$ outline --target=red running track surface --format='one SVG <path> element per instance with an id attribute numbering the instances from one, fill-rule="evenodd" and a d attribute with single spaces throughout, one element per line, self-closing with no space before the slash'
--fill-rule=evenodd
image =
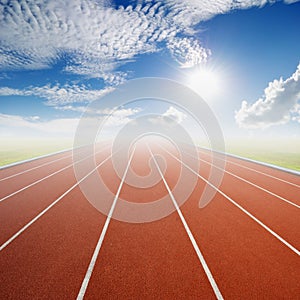
<path id="1" fill-rule="evenodd" d="M 111 219 L 94 208 L 85 198 L 78 186 L 72 166 L 27 188 L 31 184 L 72 164 L 71 152 L 67 152 L 4 169 L 0 171 L 0 199 L 11 196 L 0 202 L 0 299 L 74 299 L 78 296 L 101 234 L 103 239 L 83 295 L 85 299 L 213 299 L 217 297 L 227 299 L 300 299 L 300 227 L 299 208 L 281 199 L 300 205 L 300 177 L 228 156 L 223 181 L 219 189 L 223 194 L 217 193 L 212 201 L 205 208 L 199 209 L 198 202 L 206 182 L 197 177 L 197 184 L 189 199 L 178 209 L 168 216 L 155 222 L 136 224 Z M 172 204 L 171 198 L 162 179 L 153 188 L 139 189 L 128 185 L 125 181 L 121 188 L 119 197 L 128 201 L 142 203 L 154 201 L 163 196 Z M 163 155 L 168 166 L 164 175 L 167 184 L 172 190 L 178 179 L 180 168 L 185 168 L 180 162 L 180 158 L 174 150 L 172 155 L 161 148 L 152 147 L 153 153 Z M 99 167 L 98 171 L 111 191 L 116 194 L 121 182 L 109 159 Z M 148 174 L 150 153 L 145 147 L 137 147 L 131 162 L 132 169 L 141 175 Z M 199 174 L 207 180 L 210 168 L 210 157 L 208 152 L 200 150 L 201 166 Z M 200 251 L 220 293 L 217 296 L 196 250 Z M 109 149 L 104 150 L 96 155 L 98 164 L 110 155 Z M 196 244 L 194 245 L 180 217 L 181 213 Z M 281 240 L 248 215 L 245 210 L 282 239 Z M 232 173 L 274 194 L 262 190 L 232 175 Z M 71 186 L 75 187 L 59 199 Z M 1 180 L 16 173 L 20 175 Z M 229 201 L 224 194 L 233 200 L 237 205 Z M 190 167 L 195 158 L 190 157 Z M 51 207 L 52 203 L 58 199 L 57 203 Z M 293 248 L 289 248 L 282 240 Z M 42 211 L 43 213 L 32 222 Z M 20 192 L 12 194 L 23 188 Z"/>

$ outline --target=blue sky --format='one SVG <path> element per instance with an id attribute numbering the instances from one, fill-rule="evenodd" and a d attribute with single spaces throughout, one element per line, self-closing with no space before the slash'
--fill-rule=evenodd
<path id="1" fill-rule="evenodd" d="M 53 0 L 41 1 L 9 0 L 1 3 L 0 31 L 0 137 L 45 136 L 72 137 L 84 108 L 92 101 L 102 97 L 127 80 L 143 77 L 162 77 L 176 80 L 196 90 L 212 108 L 218 118 L 226 138 L 251 136 L 274 137 L 300 137 L 300 43 L 299 39 L 300 17 L 300 1 L 270 1 L 258 0 L 236 1 L 223 0 L 215 1 L 178 0 L 156 1 L 115 1 L 77 0 L 71 1 Z M 127 106 L 119 110 L 116 126 L 136 117 L 147 108 Z M 151 109 L 162 114 L 171 115 L 180 122 L 187 122 L 182 112 L 155 104 Z"/>

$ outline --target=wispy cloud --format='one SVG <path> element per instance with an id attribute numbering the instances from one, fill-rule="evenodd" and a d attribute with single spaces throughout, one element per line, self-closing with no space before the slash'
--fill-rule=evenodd
<path id="1" fill-rule="evenodd" d="M 269 83 L 269 85 L 265 90 L 263 96 L 254 103 L 249 105 L 247 101 L 242 102 L 241 110 L 237 111 L 235 117 L 236 121 L 240 127 L 249 128 L 263 128 L 278 124 L 285 124 L 291 120 L 300 121 L 299 115 L 300 87 L 300 64 L 299 64 L 294 74 L 284 81 L 282 78 Z"/>
<path id="2" fill-rule="evenodd" d="M 87 103 L 98 99 L 113 90 L 112 86 L 104 89 L 98 90 L 89 89 L 84 85 L 66 85 L 62 86 L 58 85 L 51 85 L 49 84 L 44 86 L 38 87 L 30 87 L 22 90 L 5 87 L 0 88 L 0 96 L 36 96 L 41 98 L 46 99 L 45 104 L 51 106 L 60 106 L 67 105 L 71 103 Z"/>

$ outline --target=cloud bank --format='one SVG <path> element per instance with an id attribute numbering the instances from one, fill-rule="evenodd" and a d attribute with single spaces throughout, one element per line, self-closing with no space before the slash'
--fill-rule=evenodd
<path id="1" fill-rule="evenodd" d="M 264 90 L 264 95 L 254 103 L 250 105 L 247 101 L 243 101 L 240 110 L 235 113 L 235 118 L 238 125 L 243 128 L 255 129 L 264 128 L 279 124 L 284 124 L 292 120 L 300 122 L 300 64 L 299 64 L 296 71 L 286 80 L 282 78 L 269 83 L 268 87 Z"/>
<path id="2" fill-rule="evenodd" d="M 4 114 L 0 113 L 0 136 L 6 136 L 7 132 L 13 132 L 16 136 L 26 134 L 30 136 L 31 134 L 38 135 L 45 134 L 51 136 L 73 137 L 76 129 L 80 120 L 79 118 L 61 118 L 49 120 L 41 120 L 39 116 L 32 116 L 26 117 L 18 115 Z M 95 120 L 105 120 L 105 125 L 103 130 L 111 130 L 114 128 L 124 125 L 132 120 L 136 114 L 140 112 L 140 108 L 122 108 L 112 111 L 108 110 L 102 111 L 91 111 L 90 116 L 87 120 L 94 124 Z M 82 107 L 82 113 L 86 108 Z"/>
<path id="3" fill-rule="evenodd" d="M 125 62 L 140 54 L 157 51 L 157 43 L 176 34 L 176 26 L 169 24 L 164 18 L 165 12 L 161 3 L 149 4 L 115 8 L 107 6 L 106 1 L 81 0 L 67 1 L 61 0 L 43 1 L 10 0 L 0 3 L 0 25 L 2 29 L 0 35 L 1 42 L 0 51 L 0 64 L 2 68 L 11 69 L 40 69 L 50 67 L 62 57 L 67 57 L 67 64 L 64 71 L 95 77 L 100 77 L 108 81 L 114 81 L 116 75 L 112 72 L 120 62 Z M 125 75 L 119 73 L 116 77 Z"/>
<path id="4" fill-rule="evenodd" d="M 130 1 L 131 5 L 115 7 L 105 0 L 74 0 L 70 1 L 60 0 L 9 0 L 0 2 L 0 69 L 28 69 L 32 70 L 50 68 L 59 61 L 65 61 L 64 71 L 91 77 L 103 78 L 108 84 L 117 84 L 126 78 L 126 72 L 115 72 L 120 65 L 137 58 L 137 55 L 159 51 L 166 45 L 175 59 L 183 66 L 192 66 L 206 60 L 208 54 L 199 41 L 191 40 L 190 36 L 194 31 L 194 26 L 200 22 L 211 18 L 219 14 L 227 13 L 235 9 L 244 9 L 254 6 L 264 6 L 268 0 L 250 0 L 240 1 L 234 0 L 200 1 L 196 0 L 136 1 Z M 296 2 L 293 0 L 285 0 L 286 3 Z"/>
<path id="5" fill-rule="evenodd" d="M 65 118 L 57 119 L 46 121 L 40 121 L 38 116 L 29 117 L 25 117 L 17 115 L 12 115 L 4 114 L 0 113 L 0 136 L 6 136 L 7 132 L 13 132 L 15 136 L 21 135 L 38 135 L 43 134 L 43 136 L 51 136 L 53 135 L 58 136 L 69 137 L 73 137 L 74 133 L 80 119 L 74 118 Z"/>

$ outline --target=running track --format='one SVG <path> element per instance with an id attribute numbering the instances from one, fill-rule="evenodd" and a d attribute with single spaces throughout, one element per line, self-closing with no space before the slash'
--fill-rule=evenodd
<path id="1" fill-rule="evenodd" d="M 209 152 L 199 149 L 201 166 L 200 171 L 192 169 L 194 157 L 190 157 L 191 163 L 183 166 L 177 153 L 169 149 L 153 146 L 148 149 L 144 147 L 137 147 L 126 164 L 142 175 L 149 172 L 145 159 L 154 158 L 157 173 L 161 176 L 161 181 L 152 188 L 138 189 L 126 184 L 126 169 L 123 178 L 118 177 L 112 167 L 109 147 L 104 147 L 97 155 L 96 160 L 100 165 L 97 170 L 115 196 L 114 200 L 106 215 L 101 214 L 86 200 L 77 184 L 72 166 L 72 152 L 65 152 L 0 170 L 0 299 L 204 299 L 300 299 L 300 220 L 299 216 L 300 200 L 300 177 L 295 175 L 231 157 L 227 157 L 226 170 L 222 183 L 212 202 L 203 209 L 198 209 L 198 202 L 209 174 L 211 158 Z M 153 201 L 165 195 L 176 210 L 170 215 L 156 222 L 137 224 L 121 222 L 111 218 L 120 197 L 133 202 Z M 197 176 L 197 184 L 189 199 L 179 208 L 172 192 L 181 167 Z M 163 174 L 153 153 L 163 155 L 169 166 Z"/>

